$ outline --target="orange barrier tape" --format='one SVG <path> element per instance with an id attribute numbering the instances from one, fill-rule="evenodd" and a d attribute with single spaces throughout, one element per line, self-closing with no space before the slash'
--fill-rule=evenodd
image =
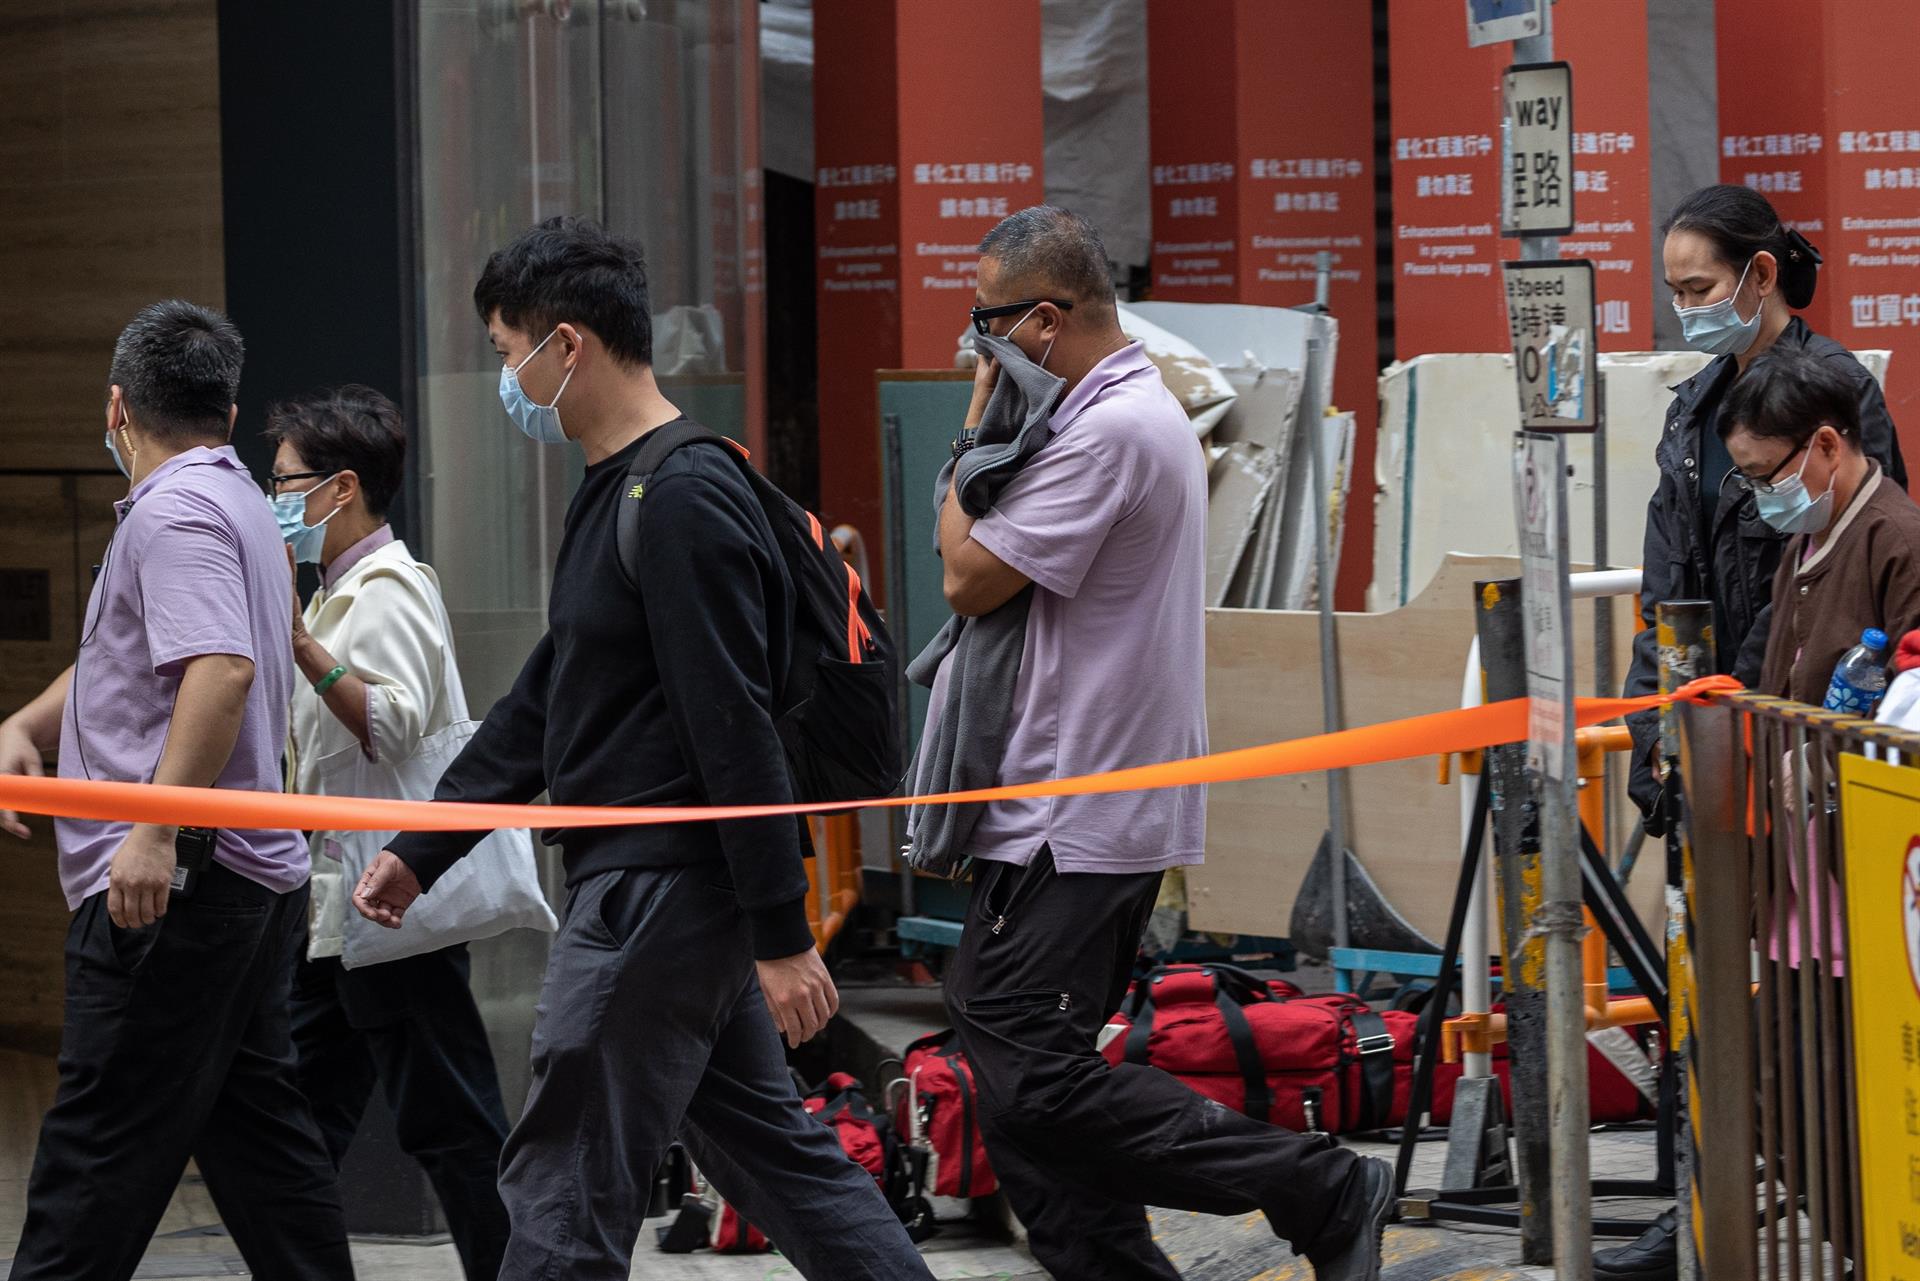
<path id="1" fill-rule="evenodd" d="M 238 829 L 289 828 L 304 830 L 434 831 L 604 827 L 721 820 L 871 808 L 1110 793 L 1249 780 L 1481 749 L 1526 738 L 1527 701 L 1517 699 L 1171 762 L 1043 782 L 921 797 L 892 797 L 833 805 L 772 805 L 697 807 L 614 807 L 483 804 L 311 796 L 51 778 L 0 776 L 0 808 L 45 816 Z M 1742 688 L 1731 677 L 1714 676 L 1695 681 L 1672 695 L 1576 700 L 1576 724 L 1585 727 L 1678 701 L 1704 702 L 1715 692 Z"/>

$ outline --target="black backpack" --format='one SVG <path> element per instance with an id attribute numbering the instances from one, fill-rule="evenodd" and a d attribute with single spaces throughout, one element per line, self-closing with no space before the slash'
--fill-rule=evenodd
<path id="1" fill-rule="evenodd" d="M 683 445 L 703 443 L 721 446 L 735 460 L 763 508 L 795 587 L 796 605 L 790 664 L 774 693 L 774 722 L 786 752 L 796 802 L 821 803 L 856 800 L 892 794 L 905 772 L 896 711 L 898 660 L 890 634 L 855 573 L 828 539 L 818 518 L 798 505 L 750 465 L 744 448 L 707 428 L 684 419 L 663 425 L 648 434 L 628 467 L 617 509 L 616 541 L 620 571 L 628 586 L 636 586 L 640 551 L 639 515 L 647 484 L 668 456 Z"/>

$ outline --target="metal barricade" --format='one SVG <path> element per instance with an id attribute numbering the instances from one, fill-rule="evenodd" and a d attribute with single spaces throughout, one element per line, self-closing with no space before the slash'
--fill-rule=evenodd
<path id="1" fill-rule="evenodd" d="M 1850 954 L 1841 839 L 1845 815 L 1837 780 L 1841 754 L 1920 762 L 1920 736 L 1774 698 L 1739 692 L 1679 710 L 1679 759 L 1686 813 L 1675 837 L 1686 928 L 1670 933 L 1676 1047 L 1686 1053 L 1684 1099 L 1688 1140 L 1681 1203 L 1683 1222 L 1703 1277 L 1799 1281 L 1852 1276 L 1863 1241 L 1851 995 L 1841 973 Z M 1701 625 L 1697 615 L 1675 612 L 1679 637 Z M 1899 1126 L 1901 1117 L 1874 1117 L 1873 1124 Z M 1669 642 L 1668 617 L 1663 611 L 1661 641 Z"/>

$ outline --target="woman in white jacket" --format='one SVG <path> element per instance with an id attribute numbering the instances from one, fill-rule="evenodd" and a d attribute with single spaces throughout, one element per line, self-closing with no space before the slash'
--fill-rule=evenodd
<path id="1" fill-rule="evenodd" d="M 272 407 L 266 435 L 278 443 L 270 489 L 292 562 L 318 564 L 323 585 L 302 611 L 295 587 L 293 653 L 301 675 L 291 707 L 293 790 L 310 794 L 373 794 L 430 800 L 431 778 L 419 797 L 401 766 L 468 713 L 451 666 L 452 642 L 435 575 L 395 537 L 385 518 L 404 473 L 405 433 L 398 409 L 376 389 L 353 385 Z M 468 982 L 469 960 L 465 944 L 348 970 L 341 961 L 351 887 L 341 869 L 341 833 L 314 833 L 310 948 L 296 978 L 292 1014 L 300 1077 L 337 1168 L 352 1139 L 377 1079 L 384 1088 L 402 1148 L 419 1160 L 434 1184 L 469 1281 L 496 1278 L 509 1229 L 495 1183 L 506 1124 L 495 1065 Z"/>

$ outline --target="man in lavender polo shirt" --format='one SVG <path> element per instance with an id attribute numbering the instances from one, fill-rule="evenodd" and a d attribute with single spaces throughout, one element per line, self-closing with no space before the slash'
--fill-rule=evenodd
<path id="1" fill-rule="evenodd" d="M 1275 1231 L 1312 1259 L 1320 1278 L 1375 1278 L 1393 1178 L 1384 1162 L 1358 1159 L 1325 1136 L 1303 1136 L 1225 1109 L 1157 1069 L 1131 1064 L 1111 1069 L 1096 1048 L 1097 1033 L 1120 1003 L 1165 869 L 1202 861 L 1205 788 L 1190 788 L 996 803 L 984 811 L 967 847 L 978 866 L 961 946 L 946 979 L 947 1006 L 978 1082 L 988 1154 L 1039 1259 L 1061 1281 L 1178 1277 L 1150 1235 L 1145 1204 L 1224 1214 L 1264 1211 Z M 985 516 L 974 522 L 950 493 L 939 516 L 946 597 L 961 616 L 987 615 L 1032 585 L 1025 644 L 998 781 L 1022 783 L 1183 758 L 1206 751 L 1203 594 L 1207 489 L 1204 459 L 1185 414 L 1140 349 L 1120 331 L 1106 252 L 1093 226 L 1066 210 L 1044 205 L 1012 214 L 982 240 L 975 317 L 1067 383 L 1047 443 L 1008 484 Z M 999 371 L 982 364 L 968 422 L 978 422 Z M 946 671 L 940 672 L 930 706 L 943 707 Z"/>
<path id="2" fill-rule="evenodd" d="M 161 825 L 58 820 L 59 873 L 73 915 L 66 947 L 66 1005 L 57 1095 L 43 1122 L 12 1279 L 131 1277 L 191 1157 L 253 1275 L 313 1281 L 352 1277 L 334 1171 L 293 1075 L 288 1006 L 293 964 L 307 924 L 307 846 L 293 830 L 218 831 L 209 863 L 184 893 L 174 893 L 177 850 L 191 850 L 194 832 Z M 110 371 L 106 447 L 131 484 L 89 600 L 77 662 L 0 727 L 0 773 L 39 774 L 42 753 L 57 746 L 60 777 L 278 791 L 292 677 L 285 551 L 271 509 L 230 446 L 243 345 L 225 316 L 176 300 L 144 309 L 119 337 Z M 25 837 L 18 815 L 0 811 L 0 827 Z"/>

